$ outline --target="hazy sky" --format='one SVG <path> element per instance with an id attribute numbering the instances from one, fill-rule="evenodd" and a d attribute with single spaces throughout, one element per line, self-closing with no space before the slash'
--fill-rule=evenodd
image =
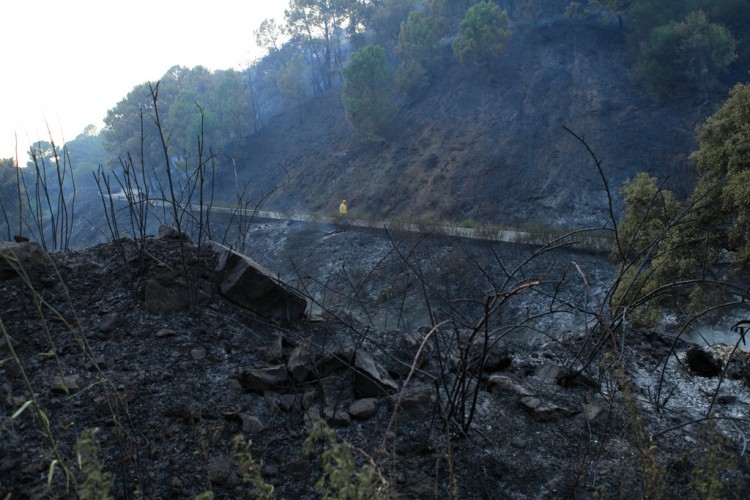
<path id="1" fill-rule="evenodd" d="M 49 141 L 48 126 L 56 143 L 74 139 L 89 123 L 100 127 L 108 109 L 114 107 L 134 86 L 147 81 L 156 81 L 173 65 L 192 67 L 202 65 L 211 70 L 247 67 L 249 61 L 265 53 L 255 45 L 254 32 L 264 18 L 272 17 L 281 22 L 288 0 L 0 0 L 0 69 L 0 158 L 15 157 L 15 136 L 17 136 L 20 162 L 24 164 L 30 143 L 40 139 Z"/>

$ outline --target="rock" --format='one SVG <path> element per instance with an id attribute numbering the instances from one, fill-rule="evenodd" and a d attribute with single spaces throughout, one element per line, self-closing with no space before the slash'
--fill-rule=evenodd
<path id="1" fill-rule="evenodd" d="M 517 448 L 522 449 L 526 447 L 527 443 L 524 439 L 518 436 L 514 436 L 511 440 L 511 445 Z"/>
<path id="2" fill-rule="evenodd" d="M 320 378 L 327 377 L 336 371 L 351 365 L 355 359 L 357 351 L 353 345 L 349 344 L 335 346 L 321 351 L 315 355 L 315 370 Z"/>
<path id="3" fill-rule="evenodd" d="M 522 397 L 527 396 L 532 396 L 536 393 L 513 381 L 509 376 L 501 375 L 492 375 L 488 380 L 488 390 L 493 394 L 511 393 Z"/>
<path id="4" fill-rule="evenodd" d="M 242 482 L 242 478 L 237 465 L 231 457 L 224 455 L 211 460 L 207 467 L 208 479 L 213 484 L 229 487 L 239 486 Z"/>
<path id="5" fill-rule="evenodd" d="M 269 478 L 277 477 L 279 474 L 279 470 L 277 466 L 273 465 L 264 465 L 261 472 L 263 477 L 271 477 Z"/>
<path id="6" fill-rule="evenodd" d="M 727 405 L 736 403 L 738 400 L 737 396 L 725 394 L 724 395 L 720 395 L 716 397 L 716 403 L 718 404 Z"/>
<path id="7" fill-rule="evenodd" d="M 558 384 L 562 378 L 567 375 L 567 371 L 564 367 L 554 364 L 549 363 L 541 366 L 536 370 L 535 376 L 544 382 L 550 384 Z"/>
<path id="8" fill-rule="evenodd" d="M 394 395 L 391 399 L 393 405 L 399 403 L 399 408 L 394 410 L 400 415 L 413 419 L 425 419 L 432 416 L 435 408 L 436 398 L 433 387 L 425 385 L 418 385 L 405 388 L 401 395 Z"/>
<path id="9" fill-rule="evenodd" d="M 348 409 L 351 416 L 358 419 L 365 419 L 369 418 L 375 414 L 377 410 L 377 399 L 373 398 L 364 398 L 353 401 L 350 405 Z"/>
<path id="10" fill-rule="evenodd" d="M 186 309 L 190 303 L 186 287 L 174 286 L 165 286 L 156 279 L 150 278 L 146 285 L 144 307 L 149 313 L 156 314 L 166 314 Z"/>
<path id="11" fill-rule="evenodd" d="M 355 371 L 354 390 L 355 394 L 360 397 L 376 397 L 395 393 L 398 389 L 398 385 L 389 377 L 384 369 L 376 363 L 373 357 L 365 351 L 360 349 L 356 351 L 354 367 Z"/>
<path id="12" fill-rule="evenodd" d="M 302 399 L 302 405 L 303 409 L 307 409 L 311 407 L 318 398 L 318 392 L 314 389 L 309 389 L 304 392 Z"/>
<path id="13" fill-rule="evenodd" d="M 279 332 L 274 332 L 271 336 L 270 341 L 262 350 L 265 360 L 270 363 L 278 363 L 282 362 L 284 357 L 283 342 L 283 335 Z"/>
<path id="14" fill-rule="evenodd" d="M 312 423 L 318 419 L 322 418 L 322 413 L 321 409 L 319 405 L 313 405 L 305 411 L 303 419 L 305 427 L 306 432 L 309 433 L 312 428 Z"/>
<path id="15" fill-rule="evenodd" d="M 46 260 L 46 255 L 44 249 L 39 243 L 26 241 L 18 243 L 6 242 L 0 241 L 0 280 L 5 280 L 16 276 L 17 274 L 15 267 L 17 265 L 24 269 L 34 265 L 43 264 Z"/>
<path id="16" fill-rule="evenodd" d="M 57 375 L 52 378 L 50 385 L 52 391 L 62 393 L 74 393 L 81 389 L 78 383 L 80 377 L 78 375 L 74 375 L 64 376 Z"/>
<path id="17" fill-rule="evenodd" d="M 508 370 L 511 366 L 513 361 L 512 355 L 504 351 L 497 349 L 493 349 L 486 356 L 483 368 L 485 372 L 489 372 L 489 373 Z"/>
<path id="18" fill-rule="evenodd" d="M 181 233 L 174 227 L 161 224 L 158 230 L 158 237 L 161 239 L 171 239 L 178 240 L 181 238 L 185 241 L 191 241 L 188 235 L 184 233 Z"/>
<path id="19" fill-rule="evenodd" d="M 283 394 L 279 399 L 278 403 L 278 407 L 282 410 L 286 412 L 293 411 L 300 411 L 302 408 L 302 403 L 301 399 L 298 395 L 294 394 Z"/>
<path id="20" fill-rule="evenodd" d="M 106 370 L 107 368 L 107 362 L 105 358 L 101 355 L 97 355 L 92 359 L 87 359 L 86 368 L 91 371 Z"/>
<path id="21" fill-rule="evenodd" d="M 289 462 L 285 466 L 285 471 L 293 478 L 300 481 L 306 480 L 310 474 L 311 470 L 310 463 L 306 458 L 302 457 L 298 457 Z"/>
<path id="22" fill-rule="evenodd" d="M 604 408 L 597 404 L 593 403 L 588 403 L 583 405 L 584 414 L 586 418 L 589 422 L 595 422 L 599 416 L 603 414 Z"/>
<path id="23" fill-rule="evenodd" d="M 293 349 L 286 364 L 288 373 L 289 373 L 294 381 L 298 383 L 305 382 L 313 370 L 313 365 L 310 352 L 307 345 L 300 345 Z"/>
<path id="24" fill-rule="evenodd" d="M 686 362 L 688 366 L 696 375 L 704 377 L 712 377 L 720 375 L 722 368 L 721 362 L 709 352 L 698 346 L 693 346 L 686 353 Z"/>
<path id="25" fill-rule="evenodd" d="M 293 325 L 303 317 L 307 306 L 307 300 L 299 293 L 278 280 L 272 274 L 250 258 L 233 251 L 218 243 L 211 241 L 206 245 L 207 249 L 215 254 L 217 261 L 216 270 L 221 276 L 219 285 L 221 294 L 228 300 L 252 311 L 260 316 L 284 325 Z"/>
<path id="26" fill-rule="evenodd" d="M 540 421 L 551 420 L 560 417 L 566 417 L 574 415 L 579 412 L 576 410 L 562 407 L 550 402 L 545 402 L 539 397 L 528 396 L 521 398 L 520 403 L 523 409 L 531 413 L 533 417 Z"/>
<path id="27" fill-rule="evenodd" d="M 324 404 L 329 407 L 337 407 L 343 404 L 348 405 L 350 401 L 355 400 L 352 384 L 352 376 L 350 372 L 346 372 L 338 376 L 331 376 L 318 380 L 318 386 L 320 390 Z"/>
<path id="28" fill-rule="evenodd" d="M 108 333 L 115 329 L 119 318 L 119 314 L 115 312 L 109 313 L 102 316 L 101 321 L 98 328 L 101 333 Z"/>
<path id="29" fill-rule="evenodd" d="M 435 479 L 427 476 L 420 475 L 408 478 L 405 483 L 400 489 L 403 491 L 406 498 L 422 499 L 434 498 L 438 498 L 436 490 Z"/>
<path id="30" fill-rule="evenodd" d="M 343 427 L 347 426 L 351 424 L 351 418 L 350 414 L 346 411 L 342 409 L 327 409 L 329 410 L 323 413 L 327 413 L 326 417 L 326 421 L 330 424 L 334 426 Z"/>
<path id="31" fill-rule="evenodd" d="M 261 432 L 267 428 L 258 417 L 245 414 L 244 412 L 239 415 L 242 423 L 242 432 L 245 433 L 256 434 Z"/>
<path id="32" fill-rule="evenodd" d="M 176 332 L 173 330 L 165 328 L 162 328 L 156 332 L 156 337 L 160 338 L 174 336 L 176 335 Z"/>
<path id="33" fill-rule="evenodd" d="M 237 379 L 242 387 L 246 390 L 254 392 L 261 392 L 271 388 L 278 387 L 286 384 L 288 377 L 287 371 L 285 365 L 274 365 L 270 366 L 249 368 L 241 371 L 237 374 Z"/>

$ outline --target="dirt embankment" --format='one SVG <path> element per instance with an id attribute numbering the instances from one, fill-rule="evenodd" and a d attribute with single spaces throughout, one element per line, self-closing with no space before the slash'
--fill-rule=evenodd
<path id="1" fill-rule="evenodd" d="M 464 69 L 451 58 L 448 48 L 430 86 L 413 99 L 404 99 L 385 142 L 378 144 L 364 143 L 344 120 L 339 88 L 303 106 L 299 111 L 270 119 L 263 130 L 248 139 L 235 159 L 239 176 L 247 180 L 257 196 L 288 178 L 289 184 L 269 198 L 268 209 L 335 214 L 342 197 L 350 201 L 352 214 L 373 217 L 413 217 L 454 221 L 477 220 L 509 225 L 536 223 L 567 226 L 599 225 L 608 219 L 605 190 L 592 158 L 575 138 L 564 130 L 566 126 L 583 138 L 599 158 L 615 197 L 620 184 L 640 170 L 671 180 L 669 186 L 682 195 L 690 191 L 695 176 L 688 156 L 696 147 L 694 131 L 726 95 L 676 96 L 656 102 L 632 82 L 629 73 L 631 63 L 622 31 L 573 22 L 517 29 L 508 47 L 488 73 Z M 233 175 L 228 158 L 227 176 Z M 233 191 L 227 183 L 224 195 Z"/>

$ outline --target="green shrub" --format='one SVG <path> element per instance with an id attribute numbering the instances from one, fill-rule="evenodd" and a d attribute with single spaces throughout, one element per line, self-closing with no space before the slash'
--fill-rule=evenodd
<path id="1" fill-rule="evenodd" d="M 76 443 L 77 463 L 80 470 L 84 478 L 83 482 L 78 485 L 78 494 L 81 499 L 91 499 L 104 500 L 112 498 L 109 493 L 113 483 L 113 479 L 112 474 L 103 471 L 103 464 L 99 456 L 100 447 L 96 435 L 98 428 L 84 430 Z"/>
<path id="2" fill-rule="evenodd" d="M 508 18 L 505 12 L 500 13 L 499 8 L 495 3 L 485 1 L 477 4 L 469 9 L 460 24 L 458 36 L 452 43 L 452 48 L 455 56 L 463 65 L 486 65 L 491 58 L 501 53 L 505 48 L 511 35 L 508 25 Z"/>
<path id="3" fill-rule="evenodd" d="M 736 41 L 728 29 L 721 25 L 710 22 L 702 11 L 691 12 L 682 22 L 673 22 L 653 28 L 647 40 L 641 43 L 639 58 L 636 68 L 647 88 L 657 93 L 665 93 L 685 84 L 697 85 L 700 89 L 706 89 L 716 82 L 718 76 L 726 71 L 731 63 L 737 59 Z"/>
<path id="4" fill-rule="evenodd" d="M 396 109 L 391 97 L 393 82 L 393 76 L 386 62 L 386 52 L 382 47 L 375 45 L 369 45 L 355 52 L 349 64 L 344 70 L 344 88 L 342 99 L 345 109 L 346 117 L 352 126 L 370 140 L 378 141 L 383 139 L 388 126 L 395 115 Z"/>
<path id="5" fill-rule="evenodd" d="M 305 454 L 310 455 L 314 453 L 317 444 L 322 445 L 321 458 L 323 469 L 323 475 L 315 485 L 322 493 L 322 498 L 326 500 L 343 499 L 360 499 L 365 500 L 390 498 L 388 493 L 389 487 L 388 483 L 375 466 L 372 460 L 359 466 L 355 460 L 352 451 L 352 445 L 347 442 L 338 442 L 334 432 L 321 418 L 313 421 L 310 433 L 305 442 Z"/>

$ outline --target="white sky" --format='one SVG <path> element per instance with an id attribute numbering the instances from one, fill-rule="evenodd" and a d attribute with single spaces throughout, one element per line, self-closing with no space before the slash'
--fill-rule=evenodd
<path id="1" fill-rule="evenodd" d="M 113 108 L 134 86 L 147 81 L 157 81 L 174 64 L 189 67 L 201 65 L 211 70 L 246 68 L 251 60 L 263 55 L 264 51 L 256 46 L 254 32 L 264 18 L 274 18 L 280 23 L 289 0 L 0 0 L 0 69 L 0 158 L 15 157 L 15 139 L 17 135 L 19 162 L 24 165 L 30 144 L 37 140 L 49 140 L 47 124 L 57 145 L 73 139 L 90 123 L 101 128 L 108 109 Z"/>

